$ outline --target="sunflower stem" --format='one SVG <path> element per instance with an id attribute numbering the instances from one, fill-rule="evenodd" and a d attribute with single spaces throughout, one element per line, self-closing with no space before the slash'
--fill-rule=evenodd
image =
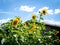
<path id="1" fill-rule="evenodd" d="M 42 15 L 43 14 L 40 14 L 39 19 L 39 24 L 42 16 Z"/>
<path id="2" fill-rule="evenodd" d="M 39 24 L 40 22 L 40 14 L 39 16 Z"/>

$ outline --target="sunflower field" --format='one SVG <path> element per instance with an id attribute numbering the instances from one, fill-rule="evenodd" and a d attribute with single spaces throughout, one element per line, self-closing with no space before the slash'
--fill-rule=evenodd
<path id="1" fill-rule="evenodd" d="M 43 11 L 39 11 L 39 18 L 37 21 L 37 17 L 38 18 L 36 14 L 32 14 L 31 20 L 27 20 L 26 22 L 22 22 L 22 21 L 21 17 L 17 16 L 13 19 L 12 19 L 9 21 L 0 25 L 0 45 L 55 45 L 55 43 L 58 43 L 59 45 L 60 41 L 60 40 L 58 36 L 55 35 L 60 32 L 54 29 L 49 30 L 49 28 L 47 32 L 46 30 L 45 23 L 43 17 L 44 16 L 46 15 L 47 11 L 46 9 L 41 10 Z"/>

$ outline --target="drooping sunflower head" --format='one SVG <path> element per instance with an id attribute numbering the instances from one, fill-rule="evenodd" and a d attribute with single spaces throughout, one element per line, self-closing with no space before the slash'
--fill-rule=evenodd
<path id="1" fill-rule="evenodd" d="M 24 26 L 22 27 L 26 27 L 27 25 L 25 21 L 22 25 Z"/>
<path id="2" fill-rule="evenodd" d="M 41 10 L 41 13 L 44 15 L 46 15 L 47 11 L 47 9 L 45 8 Z"/>
<path id="3" fill-rule="evenodd" d="M 15 27 L 17 26 L 19 20 L 18 19 L 14 19 L 12 22 L 12 26 Z"/>
<path id="4" fill-rule="evenodd" d="M 36 23 L 33 23 L 33 28 L 36 28 Z"/>
<path id="5" fill-rule="evenodd" d="M 32 33 L 34 31 L 30 30 L 29 29 L 29 33 Z"/>
<path id="6" fill-rule="evenodd" d="M 33 26 L 29 31 L 29 34 L 33 33 L 34 29 L 35 30 Z"/>
<path id="7" fill-rule="evenodd" d="M 36 20 L 36 15 L 34 14 L 32 14 L 32 19 L 35 20 Z"/>
<path id="8" fill-rule="evenodd" d="M 36 27 L 36 23 L 33 23 L 32 27 L 30 28 L 29 33 L 33 33 L 31 32 L 35 31 Z"/>

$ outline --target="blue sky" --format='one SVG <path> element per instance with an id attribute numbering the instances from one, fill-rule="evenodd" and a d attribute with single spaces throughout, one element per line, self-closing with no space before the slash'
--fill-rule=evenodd
<path id="1" fill-rule="evenodd" d="M 32 13 L 36 13 L 36 15 L 38 11 L 43 8 L 47 8 L 49 11 L 47 15 L 45 16 L 44 17 L 45 21 L 47 22 L 48 20 L 48 23 L 60 25 L 60 0 L 0 0 L 0 23 L 2 23 L 8 21 L 10 19 L 15 17 L 16 16 L 20 16 L 23 21 L 25 21 L 31 19 L 31 15 Z"/>

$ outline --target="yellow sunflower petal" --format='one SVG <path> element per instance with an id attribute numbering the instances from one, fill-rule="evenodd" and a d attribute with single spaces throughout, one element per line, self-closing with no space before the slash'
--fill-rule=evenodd
<path id="1" fill-rule="evenodd" d="M 22 22 L 21 21 L 20 17 L 19 17 L 14 18 L 18 20 L 18 22 Z"/>

